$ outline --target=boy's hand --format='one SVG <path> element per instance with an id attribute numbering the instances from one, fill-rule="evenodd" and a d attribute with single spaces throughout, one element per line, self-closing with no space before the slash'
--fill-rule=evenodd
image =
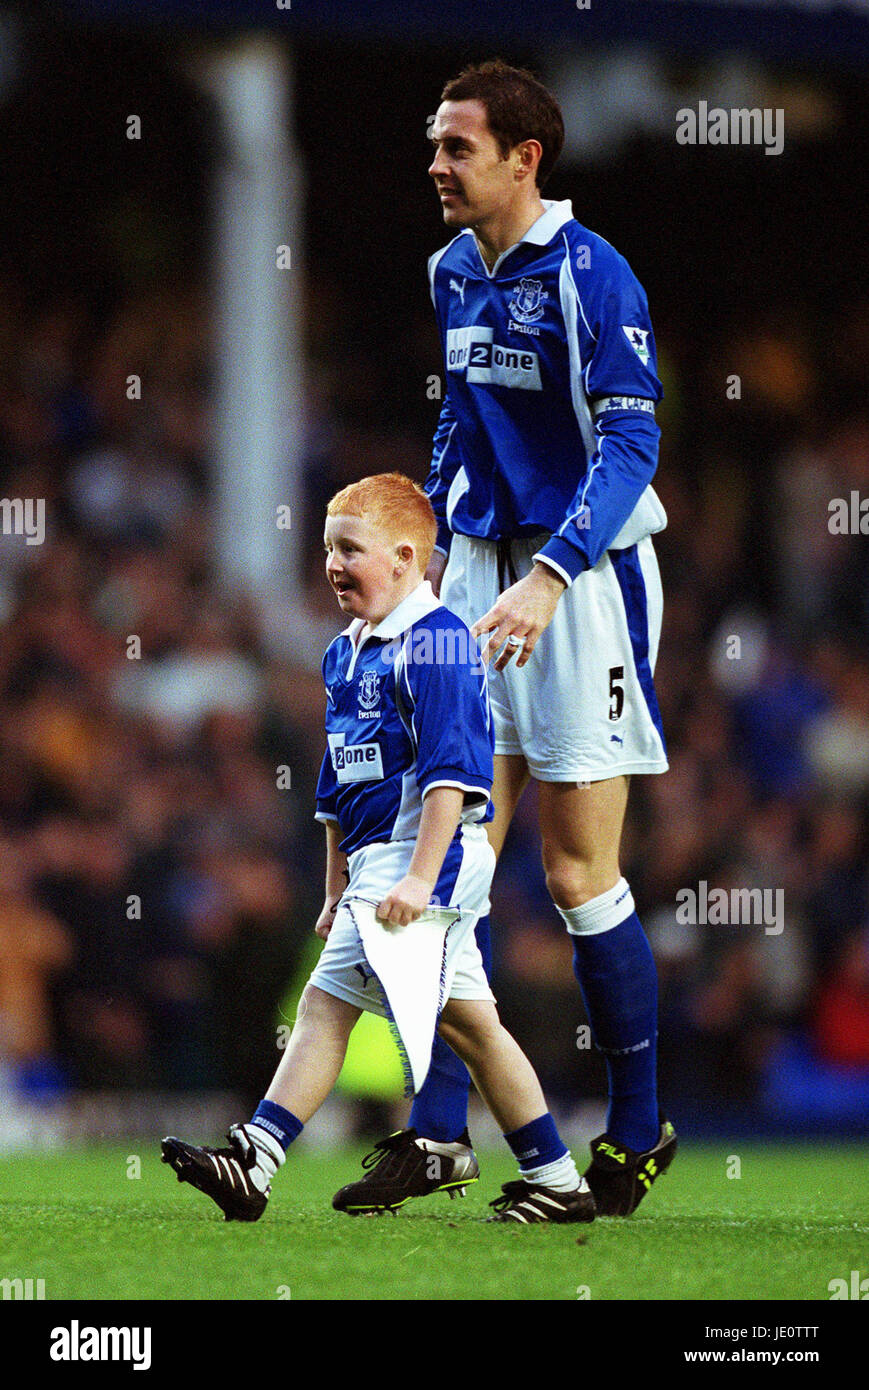
<path id="1" fill-rule="evenodd" d="M 315 933 L 324 940 L 327 939 L 331 930 L 340 898 L 330 901 L 326 900 L 314 928 Z"/>
<path id="2" fill-rule="evenodd" d="M 377 907 L 377 918 L 389 926 L 406 925 L 418 918 L 429 905 L 433 888 L 433 884 L 413 874 L 406 874 L 384 898 Z"/>

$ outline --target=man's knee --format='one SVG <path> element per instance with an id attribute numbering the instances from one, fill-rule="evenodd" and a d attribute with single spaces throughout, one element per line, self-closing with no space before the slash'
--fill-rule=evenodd
<path id="1" fill-rule="evenodd" d="M 628 778 L 620 777 L 582 787 L 543 783 L 539 786 L 542 853 L 548 891 L 559 908 L 570 908 L 582 905 L 606 892 L 619 881 L 619 852 L 628 788 Z"/>
<path id="2" fill-rule="evenodd" d="M 611 862 L 609 857 L 604 860 L 588 860 L 576 858 L 544 846 L 543 861 L 548 892 L 557 906 L 565 909 L 583 905 L 612 888 L 619 878 L 618 864 Z"/>

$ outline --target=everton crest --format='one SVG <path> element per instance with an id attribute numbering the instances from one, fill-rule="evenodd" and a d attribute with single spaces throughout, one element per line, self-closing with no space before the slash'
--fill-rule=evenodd
<path id="1" fill-rule="evenodd" d="M 509 311 L 513 318 L 522 323 L 532 323 L 542 317 L 549 292 L 543 290 L 542 281 L 535 279 L 523 277 L 513 291 L 513 297 L 508 306 Z"/>
<path id="2" fill-rule="evenodd" d="M 365 671 L 359 681 L 358 698 L 361 711 L 373 711 L 380 699 L 380 675 L 375 671 Z M 371 714 L 360 713 L 359 718 L 375 717 Z"/>

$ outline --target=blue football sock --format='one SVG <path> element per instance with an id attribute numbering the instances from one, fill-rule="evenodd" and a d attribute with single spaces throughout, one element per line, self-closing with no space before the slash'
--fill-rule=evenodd
<path id="1" fill-rule="evenodd" d="M 303 1123 L 291 1112 L 276 1103 L 263 1099 L 259 1104 L 250 1123 L 258 1126 L 274 1138 L 285 1153 L 289 1146 L 298 1136 L 304 1127 Z"/>
<path id="2" fill-rule="evenodd" d="M 595 1043 L 605 1056 L 609 1081 L 609 1106 L 606 1132 L 616 1141 L 640 1152 L 653 1148 L 660 1134 L 656 1081 L 657 1001 L 657 972 L 651 949 L 635 910 L 627 918 L 614 927 L 593 934 L 574 934 L 574 970 L 583 994 Z"/>
<path id="3" fill-rule="evenodd" d="M 408 1125 L 420 1135 L 441 1142 L 450 1142 L 460 1137 L 466 1130 L 470 1076 L 464 1064 L 444 1041 L 436 1033 L 433 1046 L 430 1068 L 424 1083 L 414 1100 Z M 476 926 L 476 940 L 482 956 L 487 979 L 491 977 L 491 953 L 490 920 L 488 915 L 479 919 Z"/>
<path id="4" fill-rule="evenodd" d="M 569 1152 L 560 1137 L 551 1114 L 547 1113 L 504 1136 L 518 1162 L 520 1170 L 538 1169 L 555 1162 L 565 1156 Z"/>

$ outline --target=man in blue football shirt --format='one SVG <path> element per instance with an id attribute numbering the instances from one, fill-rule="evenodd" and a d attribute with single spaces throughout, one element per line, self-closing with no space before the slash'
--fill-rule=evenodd
<path id="1" fill-rule="evenodd" d="M 303 993 L 296 1024 L 266 1096 L 248 1124 L 231 1126 L 225 1148 L 192 1145 L 171 1135 L 162 1141 L 163 1158 L 183 1180 L 208 1195 L 230 1220 L 259 1220 L 287 1150 L 328 1095 L 340 1072 L 351 1032 L 363 1009 L 390 1017 L 412 1089 L 411 1036 L 417 1035 L 420 1081 L 428 1068 L 435 1026 L 463 1058 L 518 1161 L 520 1178 L 504 1185 L 491 1220 L 524 1223 L 593 1221 L 595 1204 L 549 1114 L 533 1067 L 499 1021 L 473 928 L 486 907 L 495 859 L 482 825 L 490 814 L 492 735 L 484 667 L 468 627 L 439 601 L 424 578 L 437 531 L 429 498 L 411 480 L 393 472 L 361 480 L 338 493 L 328 505 L 325 535 L 327 577 L 350 626 L 330 644 L 322 665 L 327 694 L 327 745 L 317 791 L 317 818 L 325 823 L 327 839 L 326 899 L 315 929 L 327 942 Z M 360 1194 L 356 1183 L 336 1194 L 333 1206 L 350 1214 L 383 1211 L 431 1190 L 462 1191 L 479 1171 L 473 1154 L 422 1136 L 407 1144 L 394 1135 L 377 1147 L 379 1178 Z M 430 903 L 451 919 L 433 938 L 427 927 L 439 925 Z M 398 1176 L 404 1190 L 399 1200 L 391 1197 Z"/>
<path id="2" fill-rule="evenodd" d="M 597 1046 L 606 1058 L 610 1093 L 606 1132 L 593 1142 L 587 1175 L 601 1214 L 628 1215 L 672 1160 L 677 1145 L 672 1125 L 659 1114 L 656 1090 L 657 977 L 654 961 L 618 860 L 630 775 L 666 771 L 667 760 L 653 680 L 661 622 L 661 586 L 651 538 L 667 521 L 650 483 L 657 465 L 656 403 L 662 396 L 646 296 L 624 259 L 605 240 L 576 222 L 569 202 L 544 202 L 540 192 L 564 144 L 558 102 L 531 74 L 494 61 L 467 70 L 446 85 L 430 134 L 435 151 L 430 168 L 447 226 L 458 234 L 429 263 L 430 285 L 444 352 L 447 386 L 426 487 L 438 519 L 437 549 L 427 575 L 446 604 L 489 640 L 491 704 L 495 728 L 494 817 L 487 829 L 498 854 L 528 778 L 536 780 L 547 888 L 573 942 L 575 969 Z M 405 1142 L 422 1135 L 470 1152 L 466 1123 L 467 1076 L 448 1048 L 437 1041 L 429 1077 L 415 1101 Z M 487 958 L 487 921 L 480 921 L 477 940 Z"/>

